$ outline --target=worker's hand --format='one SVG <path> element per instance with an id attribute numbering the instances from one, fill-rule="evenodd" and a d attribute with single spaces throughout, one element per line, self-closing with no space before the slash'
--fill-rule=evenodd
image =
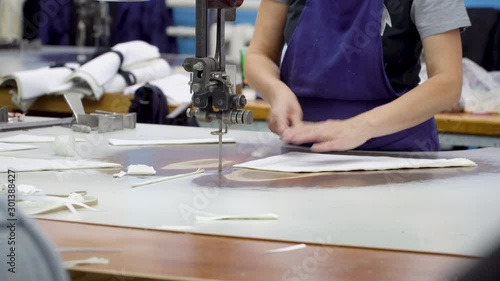
<path id="1" fill-rule="evenodd" d="M 315 143 L 310 149 L 316 152 L 339 151 L 344 151 L 356 148 L 364 143 L 371 138 L 368 132 L 358 124 L 350 119 L 346 120 L 328 120 L 323 122 L 311 123 L 304 123 L 288 128 L 283 134 L 284 141 L 293 144 Z"/>
<path id="2" fill-rule="evenodd" d="M 277 90 L 270 101 L 271 106 L 271 110 L 268 119 L 268 125 L 270 130 L 278 135 L 282 136 L 284 131 L 291 126 L 297 126 L 302 123 L 303 113 L 299 103 L 294 93 L 287 87 L 282 87 L 281 89 Z"/>

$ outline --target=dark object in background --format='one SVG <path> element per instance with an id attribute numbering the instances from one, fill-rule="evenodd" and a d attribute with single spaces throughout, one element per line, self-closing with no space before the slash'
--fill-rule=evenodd
<path id="1" fill-rule="evenodd" d="M 167 36 L 166 31 L 167 27 L 174 25 L 173 20 L 173 14 L 171 9 L 167 8 L 165 0 L 151 0 L 144 2 L 124 2 L 110 3 L 110 11 L 113 21 L 111 31 L 111 45 L 134 40 L 142 40 L 158 47 L 161 53 L 177 53 L 177 46 L 175 37 Z"/>
<path id="2" fill-rule="evenodd" d="M 500 70 L 500 10 L 483 8 L 470 8 L 466 10 L 471 20 L 472 26 L 466 29 L 462 34 L 463 55 L 480 65 L 488 71 Z"/>
<path id="3" fill-rule="evenodd" d="M 37 39 L 39 34 L 39 24 L 36 18 L 40 12 L 40 4 L 39 0 L 26 0 L 26 1 L 23 7 L 23 39 L 31 41 Z"/>
<path id="4" fill-rule="evenodd" d="M 129 113 L 135 112 L 137 115 L 137 123 L 162 124 L 171 125 L 190 126 L 197 127 L 199 126 L 196 119 L 187 117 L 185 112 L 171 119 L 166 117 L 169 111 L 167 100 L 162 90 L 155 86 L 150 84 L 147 84 L 136 90 L 134 98 L 131 102 Z"/>
<path id="5" fill-rule="evenodd" d="M 0 254 L 0 272 L 1 280 L 10 281 L 25 281 L 29 280 L 46 281 L 69 281 L 68 275 L 62 264 L 61 260 L 56 254 L 53 246 L 34 223 L 17 209 L 15 213 L 15 218 L 17 218 L 14 229 L 9 221 L 3 218 L 9 218 L 7 196 L 0 196 L 0 236 Z M 15 264 L 11 262 L 9 255 L 15 255 Z M 12 237 L 13 230 L 15 233 L 15 240 L 8 239 L 8 237 Z M 15 274 L 8 270 L 15 265 Z M 15 250 L 13 254 L 11 250 Z M 9 245 L 8 241 L 11 241 Z M 12 241 L 15 241 L 14 245 Z M 10 248 L 15 247 L 15 249 Z"/>
<path id="6" fill-rule="evenodd" d="M 53 0 L 27 0 L 33 7 L 25 9 L 25 36 L 35 36 L 32 30 L 37 29 L 36 35 L 44 45 L 67 45 L 96 46 L 94 25 L 99 21 L 99 2 L 78 0 L 69 1 Z M 109 47 L 119 43 L 135 40 L 142 40 L 158 47 L 161 53 L 177 53 L 176 37 L 167 36 L 166 28 L 174 24 L 172 9 L 166 7 L 165 0 L 151 0 L 144 2 L 108 2 L 111 21 L 111 44 L 99 44 L 99 46 Z M 35 3 L 39 5 L 35 9 Z"/>
<path id="7" fill-rule="evenodd" d="M 134 99 L 132 101 L 129 109 L 129 113 L 135 112 L 137 115 L 137 123 L 162 124 L 166 124 L 166 116 L 168 112 L 168 107 L 166 97 L 158 87 L 148 84 L 146 84 L 138 89 L 135 93 Z"/>
<path id="8" fill-rule="evenodd" d="M 496 281 L 500 280 L 500 246 L 490 255 L 486 258 L 482 260 L 468 272 L 456 281 Z"/>
<path id="9" fill-rule="evenodd" d="M 38 24 L 38 31 L 39 37 L 44 45 L 74 45 L 74 36 L 75 32 L 72 25 L 71 17 L 73 5 L 73 1 L 45 0 L 40 2 L 40 13 L 30 21 Z"/>

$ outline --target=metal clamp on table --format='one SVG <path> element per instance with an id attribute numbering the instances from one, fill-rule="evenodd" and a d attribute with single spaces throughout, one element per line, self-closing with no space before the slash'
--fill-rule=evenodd
<path id="1" fill-rule="evenodd" d="M 103 133 L 126 129 L 134 129 L 136 126 L 136 113 L 117 113 L 102 111 L 96 111 L 96 113 L 86 114 L 84 110 L 80 95 L 67 93 L 63 96 L 73 112 L 74 120 L 71 125 L 72 130 L 78 132 L 89 133 L 93 130 L 97 130 L 99 133 Z"/>

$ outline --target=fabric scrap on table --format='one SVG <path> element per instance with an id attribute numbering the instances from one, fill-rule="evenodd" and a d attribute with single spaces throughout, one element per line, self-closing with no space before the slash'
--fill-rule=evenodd
<path id="1" fill-rule="evenodd" d="M 268 253 L 279 253 L 292 251 L 302 249 L 307 247 L 307 245 L 305 244 L 300 244 L 296 245 L 287 247 L 270 250 L 266 251 Z"/>
<path id="2" fill-rule="evenodd" d="M 145 165 L 139 164 L 137 165 L 129 165 L 127 169 L 127 175 L 138 176 L 148 176 L 155 175 L 156 173 L 156 171 L 153 167 Z"/>
<path id="3" fill-rule="evenodd" d="M 105 265 L 109 264 L 109 259 L 105 258 L 97 257 L 91 257 L 87 259 L 72 260 L 64 261 L 63 263 L 66 268 L 70 268 L 79 265 L 96 264 L 100 264 Z"/>
<path id="4" fill-rule="evenodd" d="M 195 217 L 196 221 L 201 222 L 217 221 L 224 220 L 276 220 L 278 219 L 278 215 L 271 213 L 267 213 L 265 214 L 252 214 L 234 215 L 230 215 L 208 216 L 197 216 Z"/>
<path id="5" fill-rule="evenodd" d="M 142 186 L 149 185 L 166 181 L 180 178 L 187 177 L 199 174 L 204 173 L 204 170 L 202 169 L 198 169 L 198 170 L 191 173 L 180 174 L 171 176 L 163 177 L 158 178 L 142 182 L 132 184 L 132 187 L 138 187 Z"/>

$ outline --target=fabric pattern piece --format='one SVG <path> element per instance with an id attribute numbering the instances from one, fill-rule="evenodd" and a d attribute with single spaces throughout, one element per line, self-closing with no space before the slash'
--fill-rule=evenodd
<path id="1" fill-rule="evenodd" d="M 165 145 L 173 145 L 196 144 L 214 144 L 218 143 L 218 138 L 201 138 L 199 139 L 175 139 L 153 140 L 137 140 L 115 139 L 109 139 L 110 145 L 117 146 L 142 146 Z M 223 138 L 223 143 L 233 143 L 236 141 L 231 138 Z"/>
<path id="2" fill-rule="evenodd" d="M 20 144 L 14 144 L 4 143 L 0 143 L 0 152 L 16 151 L 23 150 L 27 150 L 40 148 L 37 146 L 28 145 Z"/>
<path id="3" fill-rule="evenodd" d="M 472 161 L 464 158 L 446 159 L 429 159 L 403 158 L 379 156 L 362 156 L 340 155 L 292 152 L 285 154 L 234 165 L 235 168 L 245 168 L 268 171 L 287 172 L 296 172 L 294 173 L 306 172 L 310 173 L 317 172 L 333 172 L 390 170 L 401 169 L 424 168 L 466 167 L 474 167 L 477 165 Z"/>
<path id="4" fill-rule="evenodd" d="M 83 169 L 117 168 L 121 168 L 121 164 L 102 162 L 97 161 L 79 160 L 72 160 L 66 159 L 56 160 L 58 159 L 53 160 L 28 158 L 6 157 L 0 156 L 0 173 L 7 173 L 9 169 L 18 172 L 48 171 L 70 170 Z"/>

